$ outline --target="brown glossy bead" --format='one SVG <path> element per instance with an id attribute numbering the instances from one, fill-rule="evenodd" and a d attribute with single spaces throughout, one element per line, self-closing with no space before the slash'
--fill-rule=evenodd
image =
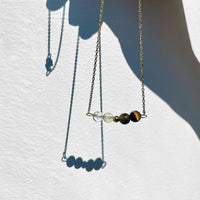
<path id="1" fill-rule="evenodd" d="M 137 111 L 134 111 L 130 113 L 130 120 L 134 122 L 138 122 L 141 118 L 141 114 Z"/>
<path id="2" fill-rule="evenodd" d="M 120 122 L 123 124 L 128 124 L 130 121 L 130 116 L 126 113 L 122 113 L 124 114 L 121 114 L 119 118 L 120 118 Z"/>
<path id="3" fill-rule="evenodd" d="M 119 122 L 120 120 L 121 119 L 117 116 L 114 116 L 113 119 L 114 122 Z"/>

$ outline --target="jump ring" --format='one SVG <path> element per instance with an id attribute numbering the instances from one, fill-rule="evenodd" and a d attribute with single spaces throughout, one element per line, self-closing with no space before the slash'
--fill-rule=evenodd
<path id="1" fill-rule="evenodd" d="M 148 115 L 145 114 L 141 115 L 141 118 L 147 118 L 147 116 Z"/>

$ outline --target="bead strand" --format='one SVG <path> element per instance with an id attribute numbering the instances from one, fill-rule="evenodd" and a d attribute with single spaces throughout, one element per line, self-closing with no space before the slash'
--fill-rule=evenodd
<path id="1" fill-rule="evenodd" d="M 97 111 L 93 114 L 90 115 L 92 116 L 94 121 L 99 122 L 103 120 L 103 121 L 107 123 L 116 122 L 120 122 L 122 124 L 127 124 L 131 121 L 136 122 L 140 121 L 140 120 L 142 117 L 140 113 L 141 112 L 136 111 L 132 111 L 130 114 L 130 115 L 126 113 L 124 113 L 119 116 L 114 116 L 110 113 L 108 112 L 104 114 L 98 111 Z"/>

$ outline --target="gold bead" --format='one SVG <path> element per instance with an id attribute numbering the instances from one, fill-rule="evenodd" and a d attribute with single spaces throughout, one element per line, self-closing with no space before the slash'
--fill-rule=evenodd
<path id="1" fill-rule="evenodd" d="M 119 122 L 120 120 L 121 119 L 117 116 L 114 116 L 113 119 L 114 122 Z"/>

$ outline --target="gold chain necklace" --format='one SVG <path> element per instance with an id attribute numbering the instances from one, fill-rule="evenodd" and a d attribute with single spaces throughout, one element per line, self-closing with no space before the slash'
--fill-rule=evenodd
<path id="1" fill-rule="evenodd" d="M 123 124 L 128 124 L 130 121 L 137 122 L 142 118 L 146 118 L 147 117 L 146 113 L 145 96 L 145 90 L 144 85 L 145 87 L 144 80 L 144 68 L 143 47 L 143 32 L 142 7 L 142 0 L 138 0 L 138 8 L 139 28 L 139 34 L 140 54 L 140 67 L 141 71 L 142 97 L 142 106 L 143 110 L 141 115 L 139 111 L 132 111 L 130 114 L 124 113 L 119 116 L 114 116 L 110 113 L 108 113 L 108 112 L 104 114 L 98 111 L 91 113 L 91 108 L 93 95 L 96 72 L 99 48 L 99 44 L 101 33 L 102 22 L 104 7 L 104 0 L 101 0 L 100 14 L 99 19 L 98 34 L 97 38 L 95 55 L 93 71 L 91 86 L 90 95 L 89 99 L 88 110 L 86 114 L 88 116 L 93 117 L 94 121 L 102 121 L 102 120 L 108 123 L 112 122 L 112 121 L 116 122 L 120 122 Z"/>

